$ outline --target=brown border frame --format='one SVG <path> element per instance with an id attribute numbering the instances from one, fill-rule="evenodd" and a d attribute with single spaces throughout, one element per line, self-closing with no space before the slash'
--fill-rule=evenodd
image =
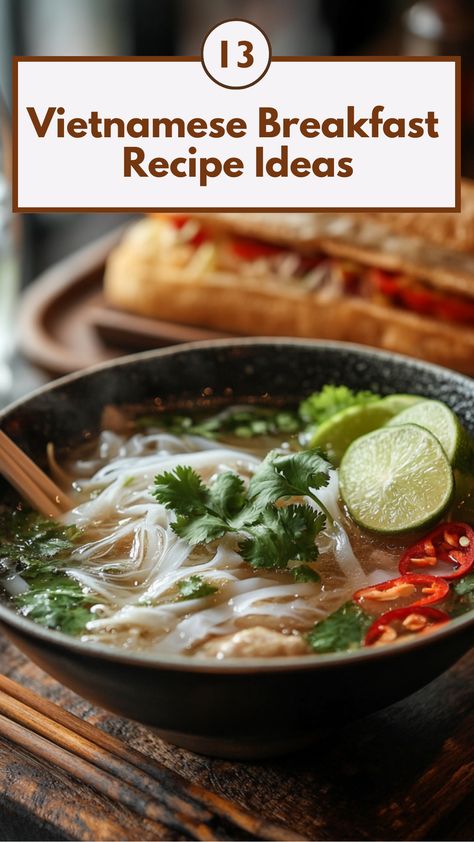
<path id="1" fill-rule="evenodd" d="M 374 211 L 419 212 L 460 212 L 461 206 L 461 56 L 313 56 L 273 56 L 272 62 L 445 62 L 453 62 L 455 66 L 455 160 L 454 165 L 455 187 L 455 205 L 451 207 L 344 207 L 252 207 L 248 208 L 214 207 L 179 207 L 181 212 L 282 212 L 361 212 Z M 175 212 L 177 207 L 19 207 L 18 202 L 18 66 L 20 62 L 195 62 L 201 62 L 200 56 L 14 56 L 12 67 L 12 209 L 14 213 L 128 213 Z"/>

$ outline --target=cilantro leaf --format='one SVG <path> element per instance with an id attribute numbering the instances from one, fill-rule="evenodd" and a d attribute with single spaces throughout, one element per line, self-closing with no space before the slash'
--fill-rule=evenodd
<path id="1" fill-rule="evenodd" d="M 262 506 L 295 496 L 306 496 L 311 488 L 317 489 L 328 485 L 329 479 L 329 465 L 316 450 L 307 450 L 289 454 L 282 454 L 276 451 L 270 452 L 250 481 L 249 486 L 249 496 L 251 500 L 257 498 Z"/>
<path id="2" fill-rule="evenodd" d="M 304 583 L 309 582 L 319 582 L 321 578 L 319 574 L 308 565 L 306 564 L 301 564 L 297 566 L 291 568 L 291 572 L 295 581 Z"/>
<path id="3" fill-rule="evenodd" d="M 297 560 L 302 561 L 314 561 L 318 555 L 318 549 L 315 543 L 316 536 L 324 524 L 324 516 L 320 515 L 315 517 L 313 511 L 305 506 L 289 506 L 284 508 L 268 508 L 264 510 L 258 523 L 245 528 L 249 535 L 239 546 L 239 551 L 243 558 L 255 569 L 265 568 L 272 569 L 286 568 L 289 561 Z"/>
<path id="4" fill-rule="evenodd" d="M 178 465 L 172 472 L 168 471 L 155 477 L 155 486 L 154 495 L 157 500 L 167 508 L 173 510 L 178 514 L 187 516 L 192 513 L 200 514 L 205 513 L 207 504 L 208 490 L 197 473 L 189 466 Z"/>
<path id="5" fill-rule="evenodd" d="M 62 631 L 68 634 L 76 635 L 83 631 L 86 624 L 91 618 L 90 608 L 93 601 L 91 597 L 85 594 L 81 586 L 68 576 L 51 576 L 48 584 L 43 581 L 38 582 L 38 586 L 34 585 L 27 591 L 15 597 L 15 603 L 23 615 L 46 627 Z"/>
<path id="6" fill-rule="evenodd" d="M 347 602 L 325 619 L 317 623 L 311 631 L 306 635 L 306 640 L 315 653 L 322 654 L 358 648 L 362 645 L 365 635 L 373 621 L 373 617 L 366 614 L 359 606 L 352 602 Z"/>
<path id="7" fill-rule="evenodd" d="M 217 587 L 205 581 L 202 576 L 194 574 L 189 577 L 178 582 L 179 600 L 181 601 L 206 597 L 212 595 L 218 591 Z"/>
<path id="8" fill-rule="evenodd" d="M 53 570 L 53 562 L 65 559 L 73 548 L 80 534 L 79 530 L 73 526 L 61 524 L 55 521 L 32 512 L 21 510 L 16 510 L 3 513 L 0 517 L 0 560 L 8 567 L 15 565 L 18 572 L 27 572 L 31 575 L 35 575 L 35 571 L 43 572 L 47 566 Z"/>
<path id="9" fill-rule="evenodd" d="M 220 473 L 209 488 L 202 481 L 197 473 L 191 467 L 177 466 L 173 472 L 167 472 L 156 477 L 154 495 L 157 500 L 168 508 L 176 512 L 177 518 L 172 527 L 178 536 L 193 545 L 210 542 L 233 530 L 229 520 L 241 510 L 245 502 L 243 482 L 238 475 L 231 472 Z"/>
<path id="10" fill-rule="evenodd" d="M 205 511 L 201 514 L 179 515 L 172 525 L 173 531 L 181 538 L 193 546 L 208 543 L 221 537 L 227 532 L 230 531 L 229 526 L 225 520 L 209 511 Z"/>
<path id="11" fill-rule="evenodd" d="M 219 474 L 210 486 L 208 490 L 208 504 L 210 509 L 224 519 L 229 519 L 238 514 L 242 509 L 245 503 L 245 489 L 243 480 L 236 474 L 229 471 L 224 473 Z"/>
<path id="12" fill-rule="evenodd" d="M 337 386 L 330 384 L 326 384 L 322 390 L 311 395 L 300 404 L 299 413 L 305 423 L 315 425 L 319 425 L 337 413 L 347 408 L 358 405 L 363 405 L 379 399 L 381 396 L 370 391 L 364 391 L 354 392 L 346 386 Z"/>
<path id="13" fill-rule="evenodd" d="M 262 508 L 279 500 L 295 497 L 308 496 L 312 498 L 331 523 L 332 518 L 321 500 L 315 495 L 313 490 L 327 486 L 329 481 L 329 465 L 316 450 L 306 450 L 288 454 L 282 454 L 277 451 L 271 451 L 267 456 L 250 481 L 248 493 L 254 507 Z"/>

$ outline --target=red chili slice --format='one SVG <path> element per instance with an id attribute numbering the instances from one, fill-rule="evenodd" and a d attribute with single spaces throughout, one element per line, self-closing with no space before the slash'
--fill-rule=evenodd
<path id="1" fill-rule="evenodd" d="M 367 633 L 364 642 L 366 646 L 380 645 L 397 642 L 406 637 L 418 634 L 425 634 L 433 631 L 450 620 L 450 616 L 443 611 L 427 606 L 408 606 L 384 613 L 372 624 Z"/>
<path id="2" fill-rule="evenodd" d="M 399 566 L 400 573 L 404 575 L 408 573 L 425 571 L 432 576 L 438 576 L 448 580 L 459 578 L 467 574 L 474 564 L 474 530 L 465 523 L 455 522 L 440 525 L 428 535 L 407 549 L 401 559 Z"/>
<path id="3" fill-rule="evenodd" d="M 385 612 L 390 603 L 395 603 L 397 608 L 421 606 L 439 602 L 445 598 L 449 592 L 449 585 L 444 579 L 430 575 L 408 574 L 403 576 L 386 581 L 379 584 L 361 589 L 354 593 L 353 598 L 364 610 L 370 613 Z"/>

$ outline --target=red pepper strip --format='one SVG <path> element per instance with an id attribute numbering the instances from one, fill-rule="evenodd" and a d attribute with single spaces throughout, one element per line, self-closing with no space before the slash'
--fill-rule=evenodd
<path id="1" fill-rule="evenodd" d="M 287 250 L 281 247 L 256 240 L 248 238 L 239 237 L 231 241 L 231 246 L 233 251 L 239 258 L 250 261 L 256 260 L 263 257 L 269 257 L 283 253 Z"/>
<path id="2" fill-rule="evenodd" d="M 399 563 L 399 570 L 402 575 L 416 571 L 420 572 L 424 569 L 433 576 L 439 576 L 448 580 L 459 578 L 467 574 L 474 564 L 474 530 L 465 523 L 455 522 L 448 522 L 440 525 L 427 536 L 406 550 Z M 447 565 L 447 570 L 442 566 Z M 434 569 L 439 566 L 438 570 Z"/>
<path id="3" fill-rule="evenodd" d="M 241 259 L 249 262 L 264 258 L 287 254 L 291 253 L 289 249 L 255 240 L 248 238 L 237 238 L 231 241 L 231 248 L 235 255 Z M 306 273 L 321 263 L 324 257 L 320 255 L 313 257 L 306 257 L 302 255 L 298 255 L 301 269 L 303 273 Z"/>
<path id="4" fill-rule="evenodd" d="M 405 637 L 417 634 L 429 633 L 450 620 L 449 615 L 443 611 L 427 606 L 408 606 L 384 613 L 372 624 L 367 633 L 364 642 L 366 646 L 397 642 Z"/>
<path id="5" fill-rule="evenodd" d="M 463 323 L 474 323 L 474 302 L 467 298 L 454 295 L 450 297 L 435 290 L 425 289 L 415 281 L 407 283 L 404 277 L 388 273 L 382 270 L 374 269 L 369 272 L 369 277 L 374 286 L 385 295 L 399 302 L 411 311 L 426 315 L 434 316 L 445 320 Z"/>
<path id="6" fill-rule="evenodd" d="M 430 575 L 408 574 L 401 577 L 395 578 L 370 587 L 363 588 L 354 593 L 353 598 L 363 609 L 370 612 L 374 610 L 385 611 L 390 603 L 401 603 L 396 607 L 413 607 L 436 603 L 444 599 L 449 592 L 449 585 L 444 579 Z"/>

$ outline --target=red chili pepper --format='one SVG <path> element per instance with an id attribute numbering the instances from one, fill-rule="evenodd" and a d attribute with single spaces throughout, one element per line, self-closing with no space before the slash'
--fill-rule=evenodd
<path id="1" fill-rule="evenodd" d="M 427 606 L 405 606 L 407 607 L 392 610 L 381 615 L 370 627 L 366 635 L 364 643 L 368 646 L 397 642 L 405 637 L 417 634 L 429 633 L 449 621 L 450 617 L 443 611 Z"/>
<path id="2" fill-rule="evenodd" d="M 401 559 L 399 566 L 400 573 L 404 575 L 408 573 L 425 571 L 434 576 L 439 576 L 448 580 L 460 578 L 466 574 L 474 565 L 474 530 L 465 523 L 455 522 L 448 522 L 440 525 L 428 535 L 407 549 Z"/>
<path id="3" fill-rule="evenodd" d="M 389 603 L 398 603 L 397 608 L 412 607 L 431 604 L 442 601 L 449 592 L 449 585 L 444 579 L 430 575 L 409 574 L 386 581 L 373 586 L 360 589 L 354 593 L 353 598 L 362 608 L 370 613 L 380 611 L 385 611 Z"/>
<path id="4" fill-rule="evenodd" d="M 263 258 L 278 256 L 291 253 L 288 249 L 248 238 L 238 238 L 231 241 L 231 248 L 235 255 L 241 259 L 251 262 Z M 300 271 L 305 274 L 317 266 L 325 259 L 323 255 L 319 255 L 312 257 L 298 255 Z"/>

